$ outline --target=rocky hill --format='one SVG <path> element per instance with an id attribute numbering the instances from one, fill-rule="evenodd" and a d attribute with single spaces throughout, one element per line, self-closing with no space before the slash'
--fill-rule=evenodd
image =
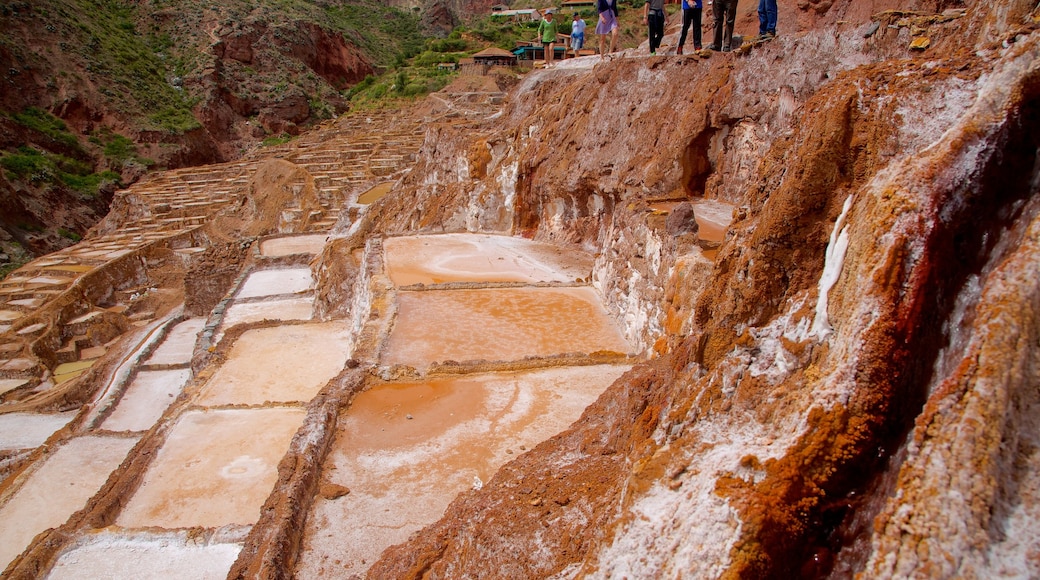
<path id="1" fill-rule="evenodd" d="M 420 14 L 374 2 L 264 2 L 187 0 L 128 2 L 121 0 L 44 0 L 0 3 L 0 68 L 4 73 L 0 102 L 0 148 L 3 170 L 0 179 L 0 241 L 4 248 L 38 255 L 74 243 L 107 212 L 113 190 L 137 181 L 147 170 L 183 167 L 236 159 L 265 140 L 283 140 L 347 110 L 345 90 L 402 54 L 415 53 L 421 45 Z"/>
<path id="2" fill-rule="evenodd" d="M 584 57 L 531 73 L 505 95 L 488 78 L 457 83 L 413 109 L 386 117 L 347 115 L 290 145 L 228 164 L 171 172 L 116 194 L 113 212 L 78 245 L 15 273 L 2 289 L 0 420 L 61 422 L 32 445 L 21 438 L 1 450 L 0 519 L 65 492 L 71 485 L 47 467 L 67 450 L 103 445 L 96 482 L 54 522 L 4 546 L 11 578 L 84 573 L 76 566 L 133 562 L 108 555 L 121 546 L 232 577 L 537 578 L 1036 577 L 1040 500 L 1040 110 L 1040 7 L 1032 0 L 984 2 L 824 0 L 782 4 L 782 14 L 805 28 L 726 53 L 649 56 L 645 46 L 607 58 Z M 476 404 L 464 396 L 389 405 L 374 413 L 396 436 L 351 437 L 364 396 L 387 386 L 400 390 L 457 377 L 606 364 L 628 366 L 567 429 L 541 443 L 504 448 L 501 468 L 464 486 L 437 521 L 361 556 L 356 544 L 406 527 L 396 522 L 422 507 L 407 499 L 383 504 L 392 476 L 366 491 L 342 482 L 365 463 L 344 460 L 345 452 L 377 442 L 388 449 L 424 439 L 431 415 L 455 415 Z M 505 293 L 562 289 L 596 294 L 632 352 L 612 346 L 499 359 L 474 357 L 406 363 L 388 355 L 398 327 L 422 331 L 404 301 L 500 290 L 483 308 L 508 311 Z M 391 241 L 408 245 L 424 267 L 481 275 L 501 270 L 508 254 L 483 254 L 480 267 L 425 253 L 439 234 L 483 235 L 574 259 L 557 279 L 393 282 Z M 124 410 L 135 374 L 180 371 L 186 381 L 163 397 L 150 422 Z M 213 511 L 236 494 L 234 484 L 261 472 L 269 478 L 242 519 L 205 520 L 176 502 L 188 496 Z M 268 343 L 252 361 L 258 367 L 333 327 L 333 333 L 274 372 L 255 372 L 241 356 L 263 334 Z M 276 390 L 327 361 L 318 352 L 336 354 L 328 374 L 307 396 Z M 413 350 L 454 341 L 481 324 L 450 313 L 446 329 Z M 260 433 L 274 461 L 247 454 L 225 462 L 221 453 L 254 440 Z M 194 325 L 176 363 L 153 360 L 188 322 Z M 459 479 L 447 457 L 434 455 L 419 467 Z M 726 232 L 713 239 L 701 233 L 705 207 Z M 361 510 L 374 514 L 372 527 L 357 530 L 343 520 Z M 202 428 L 233 416 L 214 439 Z M 524 311 L 561 317 L 535 300 Z M 507 331 L 485 341 L 492 348 L 513 339 Z M 744 7 L 741 33 L 755 25 Z M 236 365 L 250 380 L 228 380 Z M 663 52 L 677 39 L 673 22 Z"/>

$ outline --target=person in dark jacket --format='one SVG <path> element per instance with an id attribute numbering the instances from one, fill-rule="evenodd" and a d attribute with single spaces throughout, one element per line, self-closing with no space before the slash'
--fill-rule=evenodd
<path id="1" fill-rule="evenodd" d="M 651 55 L 656 55 L 657 50 L 660 46 L 663 37 L 667 18 L 664 8 L 664 0 L 648 0 L 644 5 L 644 24 L 648 25 L 649 49 Z"/>

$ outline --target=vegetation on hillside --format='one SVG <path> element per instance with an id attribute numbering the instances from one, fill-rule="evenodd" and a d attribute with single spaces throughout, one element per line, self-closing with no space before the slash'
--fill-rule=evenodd
<path id="1" fill-rule="evenodd" d="M 445 38 L 427 38 L 415 54 L 400 53 L 393 66 L 380 75 L 369 76 L 347 92 L 353 106 L 366 108 L 398 106 L 400 99 L 409 100 L 439 90 L 450 82 L 455 73 L 438 66 L 444 63 L 455 63 L 491 46 L 507 50 L 514 50 L 520 42 L 536 41 L 538 24 L 534 21 L 501 17 L 492 13 L 473 18 L 465 25 L 457 27 Z M 646 34 L 642 24 L 642 6 L 646 0 L 620 0 L 620 48 L 631 48 L 643 41 Z M 577 11 L 587 23 L 586 48 L 596 48 L 595 24 L 598 17 L 594 7 Z M 562 11 L 558 4 L 551 5 L 560 16 L 559 33 L 570 34 L 572 11 Z M 530 0 L 521 0 L 511 5 L 511 9 L 546 8 L 545 4 Z"/>

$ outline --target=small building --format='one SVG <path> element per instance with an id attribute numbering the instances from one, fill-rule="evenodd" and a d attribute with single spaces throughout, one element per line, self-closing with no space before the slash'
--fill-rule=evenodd
<path id="1" fill-rule="evenodd" d="M 487 74 L 496 67 L 515 67 L 517 64 L 517 56 L 510 52 L 496 47 L 492 47 L 481 51 L 468 58 L 463 58 L 459 60 L 459 69 L 462 74 L 478 75 L 482 76 Z"/>
<path id="2" fill-rule="evenodd" d="M 504 4 L 496 4 L 491 7 L 491 10 L 493 13 L 497 12 L 501 12 L 509 10 L 508 6 Z"/>
<path id="3" fill-rule="evenodd" d="M 542 18 L 540 13 L 534 9 L 520 9 L 516 10 L 505 10 L 496 12 L 492 12 L 491 17 L 494 19 L 503 19 L 507 18 L 515 22 L 536 21 L 540 21 Z"/>
<path id="4" fill-rule="evenodd" d="M 513 53 L 496 47 L 490 47 L 472 55 L 474 62 L 478 64 L 482 64 L 490 66 L 505 66 L 509 67 L 517 65 L 517 58 Z"/>
<path id="5" fill-rule="evenodd" d="M 574 12 L 590 9 L 595 9 L 596 5 L 596 0 L 565 0 L 562 4 L 562 8 Z"/>

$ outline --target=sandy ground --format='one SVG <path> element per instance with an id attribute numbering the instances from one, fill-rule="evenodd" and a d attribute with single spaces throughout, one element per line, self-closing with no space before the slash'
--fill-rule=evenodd
<path id="1" fill-rule="evenodd" d="M 512 237 L 477 234 L 445 234 L 429 236 L 412 236 L 389 238 L 384 242 L 387 267 L 391 280 L 399 286 L 421 283 L 430 284 L 453 282 L 570 282 L 589 276 L 592 269 L 593 257 L 578 251 L 563 251 L 560 247 Z"/>
<path id="2" fill-rule="evenodd" d="M 117 519 L 117 524 L 124 527 L 218 527 L 230 524 L 250 525 L 258 519 L 260 508 L 277 479 L 276 467 L 305 416 L 303 409 L 285 408 L 200 411 L 186 413 L 180 418 L 145 476 L 142 484 Z"/>
<path id="3" fill-rule="evenodd" d="M 124 437 L 83 436 L 70 440 L 48 458 L 38 470 L 31 474 L 15 495 L 0 510 L 0 567 L 6 567 L 14 557 L 23 551 L 37 534 L 49 528 L 61 525 L 76 511 L 82 508 L 120 464 L 137 439 Z"/>
<path id="4" fill-rule="evenodd" d="M 404 364 L 421 369 L 435 362 L 482 360 L 497 361 L 518 360 L 528 356 L 549 356 L 562 353 L 608 351 L 627 353 L 630 347 L 603 308 L 597 293 L 592 288 L 522 288 L 405 292 L 398 293 L 399 310 L 396 323 L 381 360 L 382 364 Z"/>
<path id="5" fill-rule="evenodd" d="M 409 534 L 438 519 L 453 497 L 490 479 L 501 465 L 567 427 L 628 366 L 564 367 L 521 373 L 499 373 L 377 386 L 357 397 L 340 426 L 322 478 L 328 482 L 349 488 L 350 493 L 336 499 L 318 499 L 307 524 L 305 545 L 296 574 L 300 578 L 339 578 L 362 573 L 387 546 L 406 540 Z"/>

